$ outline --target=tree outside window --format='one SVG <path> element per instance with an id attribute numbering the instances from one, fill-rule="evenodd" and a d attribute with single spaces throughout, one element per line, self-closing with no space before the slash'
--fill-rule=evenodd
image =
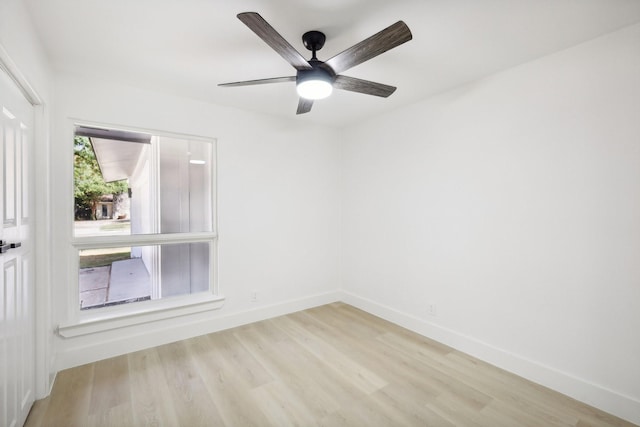
<path id="1" fill-rule="evenodd" d="M 128 186 L 127 180 L 122 180 L 111 182 L 105 182 L 99 167 L 94 150 L 88 137 L 80 136 L 74 137 L 74 183 L 75 217 L 78 220 L 82 219 L 97 220 L 97 211 L 101 201 L 105 196 L 112 195 L 115 201 L 120 194 L 127 192 Z"/>

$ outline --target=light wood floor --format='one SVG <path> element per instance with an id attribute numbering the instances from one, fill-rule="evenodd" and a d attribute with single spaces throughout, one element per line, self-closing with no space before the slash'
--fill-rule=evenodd
<path id="1" fill-rule="evenodd" d="M 389 323 L 345 304 L 337 303 L 225 331 L 154 348 L 59 372 L 52 394 L 46 399 L 36 402 L 26 423 L 27 427 L 154 426 L 447 426 L 632 426 L 624 421 Z"/>

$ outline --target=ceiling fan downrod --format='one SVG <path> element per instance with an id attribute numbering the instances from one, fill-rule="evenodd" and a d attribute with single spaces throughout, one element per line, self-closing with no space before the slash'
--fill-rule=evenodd
<path id="1" fill-rule="evenodd" d="M 312 60 L 317 60 L 316 53 L 319 50 L 323 47 L 326 40 L 325 34 L 319 31 L 309 31 L 303 34 L 302 39 L 303 43 L 306 48 L 312 52 Z"/>

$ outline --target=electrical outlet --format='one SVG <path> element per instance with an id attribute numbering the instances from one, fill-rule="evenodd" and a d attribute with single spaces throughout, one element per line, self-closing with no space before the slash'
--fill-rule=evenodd
<path id="1" fill-rule="evenodd" d="M 251 302 L 257 302 L 258 300 L 258 292 L 256 291 L 252 291 L 250 296 Z"/>
<path id="2" fill-rule="evenodd" d="M 437 316 L 437 309 L 436 304 L 435 304 L 432 303 L 427 305 L 427 313 L 432 316 Z"/>

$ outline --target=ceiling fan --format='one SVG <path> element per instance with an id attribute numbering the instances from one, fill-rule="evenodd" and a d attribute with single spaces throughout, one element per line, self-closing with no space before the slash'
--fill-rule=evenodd
<path id="1" fill-rule="evenodd" d="M 413 38 L 408 26 L 401 20 L 325 61 L 318 60 L 315 53 L 324 46 L 326 35 L 319 31 L 310 31 L 303 34 L 302 38 L 304 46 L 313 53 L 311 59 L 307 60 L 293 47 L 268 23 L 257 12 L 246 12 L 236 15 L 239 19 L 297 70 L 297 75 L 219 84 L 225 87 L 243 86 L 296 81 L 297 94 L 300 96 L 296 114 L 302 114 L 310 111 L 315 100 L 329 96 L 334 88 L 376 96 L 387 97 L 395 91 L 396 87 L 374 82 L 346 76 L 338 74 L 402 44 Z"/>

